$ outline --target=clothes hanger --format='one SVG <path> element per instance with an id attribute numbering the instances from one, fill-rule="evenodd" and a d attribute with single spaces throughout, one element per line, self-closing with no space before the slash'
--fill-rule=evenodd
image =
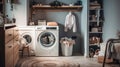
<path id="1" fill-rule="evenodd" d="M 72 13 L 72 11 L 69 11 L 69 15 L 73 14 Z"/>

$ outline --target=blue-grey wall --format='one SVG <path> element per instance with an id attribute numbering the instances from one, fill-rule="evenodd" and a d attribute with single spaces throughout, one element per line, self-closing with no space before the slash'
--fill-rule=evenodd
<path id="1" fill-rule="evenodd" d="M 88 4 L 89 0 L 82 0 L 83 4 L 83 8 L 81 12 L 81 28 L 80 26 L 81 32 L 81 41 L 82 45 L 81 45 L 83 49 L 82 50 L 84 54 L 85 57 L 89 56 L 89 34 L 88 36 L 89 32 L 88 34 L 89 30 L 88 28 L 89 28 L 88 24 L 89 26 L 88 22 L 89 24 L 88 19 L 89 21 L 88 16 L 88 7 L 89 5 Z"/>
<path id="2" fill-rule="evenodd" d="M 119 30 L 120 32 L 120 25 L 119 27 L 120 23 L 120 6 L 119 8 L 120 4 L 120 0 L 104 0 L 104 12 L 105 20 L 103 30 L 103 41 L 105 42 L 110 38 L 117 38 L 117 35 L 116 35 Z"/>
<path id="3" fill-rule="evenodd" d="M 47 12 L 38 12 L 34 15 L 33 16 L 33 21 L 35 21 L 37 25 L 37 20 L 42 19 L 46 20 L 47 22 L 52 21 L 58 22 L 59 26 L 59 30 L 60 38 L 63 37 L 69 37 L 76 36 L 77 38 L 76 40 L 75 38 L 76 44 L 74 45 L 73 52 L 73 53 L 77 53 L 82 54 L 84 53 L 83 37 L 81 37 L 81 11 L 79 12 L 73 12 L 73 14 L 74 14 L 76 18 L 77 28 L 77 32 L 73 33 L 72 30 L 68 31 L 69 32 L 64 32 L 64 27 L 65 19 L 66 15 L 70 12 L 63 12 L 65 11 L 61 12 L 63 11 L 59 12 L 49 12 L 45 11 Z M 34 0 L 39 3 L 40 2 L 43 4 L 48 4 L 53 1 L 55 0 Z M 77 2 L 77 0 L 68 0 L 70 1 L 66 0 L 58 0 L 64 3 L 69 4 Z M 86 28 L 83 28 L 83 32 L 85 29 Z"/>

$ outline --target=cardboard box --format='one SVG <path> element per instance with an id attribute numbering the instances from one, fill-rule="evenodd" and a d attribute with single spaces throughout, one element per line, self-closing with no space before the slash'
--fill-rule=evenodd
<path id="1" fill-rule="evenodd" d="M 98 61 L 99 63 L 103 63 L 104 57 L 105 56 L 98 56 Z M 105 63 L 109 63 L 113 62 L 113 59 L 107 59 L 107 57 Z"/>

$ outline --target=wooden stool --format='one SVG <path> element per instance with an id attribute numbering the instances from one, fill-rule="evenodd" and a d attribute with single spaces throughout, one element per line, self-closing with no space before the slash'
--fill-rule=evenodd
<path id="1" fill-rule="evenodd" d="M 22 58 L 24 54 L 24 50 L 27 49 L 28 56 L 30 56 L 29 51 L 29 46 L 24 46 L 22 50 Z"/>

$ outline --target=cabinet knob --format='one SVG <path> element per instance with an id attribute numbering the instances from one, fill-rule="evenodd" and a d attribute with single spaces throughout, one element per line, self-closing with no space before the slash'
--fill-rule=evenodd
<path id="1" fill-rule="evenodd" d="M 11 46 L 11 45 L 7 47 L 9 48 L 13 47 Z"/>
<path id="2" fill-rule="evenodd" d="M 8 34 L 8 36 L 12 36 L 12 34 Z"/>
<path id="3" fill-rule="evenodd" d="M 17 39 L 16 41 L 18 41 Z"/>
<path id="4" fill-rule="evenodd" d="M 15 30 L 18 31 L 20 30 Z"/>

